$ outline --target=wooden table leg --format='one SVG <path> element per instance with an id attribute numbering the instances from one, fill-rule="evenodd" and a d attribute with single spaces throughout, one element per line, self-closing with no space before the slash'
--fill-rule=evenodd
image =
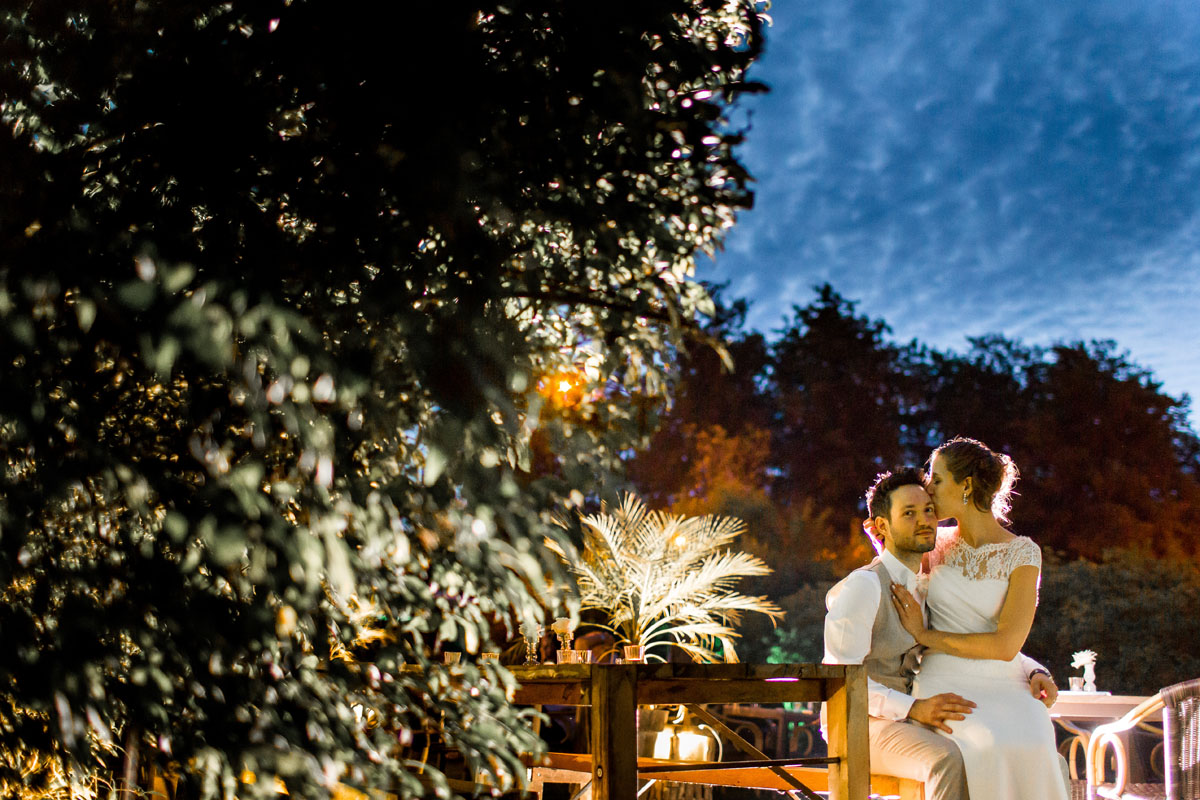
<path id="1" fill-rule="evenodd" d="M 869 794 L 870 780 L 866 677 L 865 668 L 859 665 L 846 666 L 846 677 L 840 686 L 836 686 L 826 702 L 829 755 L 839 757 L 841 762 L 830 766 L 830 797 L 834 800 L 866 800 Z"/>
<path id="2" fill-rule="evenodd" d="M 786 711 L 781 708 L 777 720 L 776 751 L 775 758 L 784 758 L 788 757 L 788 725 Z"/>
<path id="3" fill-rule="evenodd" d="M 591 697 L 590 736 L 593 761 L 593 800 L 629 800 L 637 794 L 637 752 L 638 734 L 636 720 L 637 699 L 636 686 L 636 665 L 594 665 L 591 670 Z"/>

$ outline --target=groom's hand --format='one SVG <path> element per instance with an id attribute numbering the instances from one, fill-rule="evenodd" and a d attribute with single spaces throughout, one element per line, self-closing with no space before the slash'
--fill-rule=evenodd
<path id="1" fill-rule="evenodd" d="M 914 701 L 908 713 L 908 719 L 921 723 L 948 733 L 952 733 L 951 729 L 946 725 L 946 721 L 961 720 L 975 708 L 976 704 L 956 694 L 950 693 L 943 693 L 927 698 Z"/>

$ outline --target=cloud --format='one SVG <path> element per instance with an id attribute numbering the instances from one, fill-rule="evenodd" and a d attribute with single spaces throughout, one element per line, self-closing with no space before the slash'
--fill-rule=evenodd
<path id="1" fill-rule="evenodd" d="M 756 208 L 743 216 L 705 277 L 755 276 L 751 324 L 767 331 L 812 297 L 810 286 L 828 280 L 869 314 L 889 321 L 900 339 L 916 337 L 938 347 L 963 347 L 966 337 L 996 331 L 1031 343 L 1111 337 L 1164 380 L 1170 392 L 1200 395 L 1200 333 L 1191 317 L 1200 293 L 1200 18 L 1190 0 L 1151 0 L 1144 4 L 1068 0 L 1046 6 L 1029 0 L 967 5 L 921 0 L 897 4 L 879 0 L 774 0 L 766 54 L 755 76 L 772 86 L 772 93 L 751 103 L 753 126 L 742 156 L 758 179 Z"/>

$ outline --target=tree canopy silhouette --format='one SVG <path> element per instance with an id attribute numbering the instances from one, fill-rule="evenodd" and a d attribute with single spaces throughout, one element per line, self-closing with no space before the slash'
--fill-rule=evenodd
<path id="1" fill-rule="evenodd" d="M 838 550 L 850 559 L 866 554 L 858 525 L 864 513 L 861 494 L 877 473 L 901 463 L 923 464 L 934 446 L 955 436 L 971 436 L 1013 456 L 1022 472 L 1012 518 L 1018 531 L 1068 555 L 1098 559 L 1112 547 L 1180 559 L 1196 552 L 1200 483 L 1197 437 L 1186 420 L 1190 399 L 1169 397 L 1149 372 L 1135 364 L 1111 342 L 1067 343 L 1037 348 L 996 335 L 977 338 L 963 354 L 890 341 L 887 321 L 859 316 L 854 305 L 826 283 L 771 342 L 735 327 L 725 332 L 731 352 L 750 345 L 732 377 L 685 369 L 679 393 L 685 400 L 634 463 L 630 475 L 643 490 L 674 504 L 687 494 L 691 509 L 753 516 L 747 541 L 760 540 L 769 560 L 785 553 L 795 562 L 830 560 Z M 697 469 L 719 463 L 734 466 L 739 481 L 698 481 Z M 755 432 L 769 430 L 773 445 L 766 455 L 752 446 Z M 795 564 L 775 563 L 776 578 L 785 585 Z M 725 424 L 740 435 L 712 434 Z M 772 508 L 762 508 L 764 491 Z M 716 487 L 706 498 L 702 486 Z"/>
<path id="2" fill-rule="evenodd" d="M 826 284 L 816 288 L 817 296 L 808 306 L 794 308 L 794 317 L 772 345 L 769 388 L 776 406 L 773 426 L 775 459 L 780 471 L 776 497 L 795 505 L 810 497 L 833 509 L 847 525 L 841 528 L 844 543 L 861 537 L 856 520 L 864 490 L 876 474 L 910 458 L 913 436 L 910 411 L 921 389 L 906 375 L 905 350 L 889 341 L 887 323 L 857 315 L 855 305 Z"/>

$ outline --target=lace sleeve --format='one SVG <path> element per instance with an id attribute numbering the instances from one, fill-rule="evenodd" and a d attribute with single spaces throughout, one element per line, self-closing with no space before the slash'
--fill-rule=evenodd
<path id="1" fill-rule="evenodd" d="M 1040 572 L 1042 565 L 1042 555 L 1040 547 L 1031 539 L 1027 537 L 1018 537 L 1007 550 L 1005 572 L 1009 574 L 1018 567 L 1029 565 L 1035 566 Z"/>

